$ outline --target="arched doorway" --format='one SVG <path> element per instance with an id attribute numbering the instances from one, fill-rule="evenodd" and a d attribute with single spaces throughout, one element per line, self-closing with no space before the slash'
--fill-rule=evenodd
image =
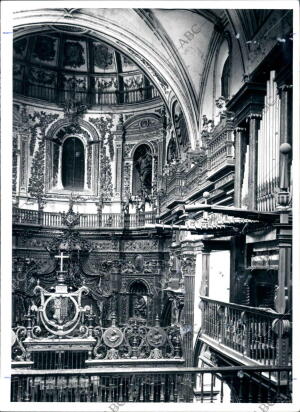
<path id="1" fill-rule="evenodd" d="M 84 167 L 85 163 L 84 154 L 84 148 L 83 144 L 80 139 L 75 137 L 71 137 L 65 140 L 63 145 L 62 156 L 62 182 L 64 189 L 83 190 L 84 186 Z"/>

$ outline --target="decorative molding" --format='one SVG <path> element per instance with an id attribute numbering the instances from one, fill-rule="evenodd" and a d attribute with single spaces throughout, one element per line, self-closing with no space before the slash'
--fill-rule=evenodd
<path id="1" fill-rule="evenodd" d="M 97 130 L 100 137 L 104 145 L 108 145 L 109 149 L 110 159 L 113 160 L 114 156 L 114 137 L 112 133 L 113 124 L 113 120 L 111 116 L 105 116 L 107 117 L 100 116 L 102 117 L 95 118 L 89 117 L 89 122 L 91 122 Z"/>

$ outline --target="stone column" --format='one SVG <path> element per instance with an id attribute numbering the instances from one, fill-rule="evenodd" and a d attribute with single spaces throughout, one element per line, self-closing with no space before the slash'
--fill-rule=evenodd
<path id="1" fill-rule="evenodd" d="M 249 181 L 248 179 L 249 184 L 249 188 L 248 193 L 249 199 L 248 204 L 250 210 L 255 210 L 257 206 L 257 156 L 258 134 L 259 126 L 262 115 L 258 114 L 251 114 L 248 118 L 249 122 Z"/>
<path id="2" fill-rule="evenodd" d="M 235 130 L 235 170 L 234 193 L 234 207 L 241 207 L 241 193 L 244 170 L 244 147 L 245 143 L 244 138 L 244 134 L 246 130 L 245 128 L 237 127 Z"/>

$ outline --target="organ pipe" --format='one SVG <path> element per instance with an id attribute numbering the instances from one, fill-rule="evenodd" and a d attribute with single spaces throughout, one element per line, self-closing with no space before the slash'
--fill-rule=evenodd
<path id="1" fill-rule="evenodd" d="M 277 91 L 277 85 L 274 79 L 275 77 L 275 71 L 270 71 L 270 78 L 267 82 L 267 93 L 265 97 L 264 106 L 262 113 L 262 119 L 258 137 L 258 179 L 257 204 L 258 210 L 265 211 L 271 211 L 276 209 L 276 197 L 275 195 L 278 187 L 279 173 L 279 135 L 280 101 Z"/>

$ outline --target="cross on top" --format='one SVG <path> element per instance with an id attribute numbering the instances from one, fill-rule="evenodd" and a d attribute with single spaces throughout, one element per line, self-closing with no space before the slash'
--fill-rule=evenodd
<path id="1" fill-rule="evenodd" d="M 60 255 L 55 256 L 56 259 L 60 259 L 60 272 L 63 272 L 63 269 L 64 259 L 68 259 L 69 257 L 70 256 L 65 256 L 63 251 L 61 251 Z"/>

